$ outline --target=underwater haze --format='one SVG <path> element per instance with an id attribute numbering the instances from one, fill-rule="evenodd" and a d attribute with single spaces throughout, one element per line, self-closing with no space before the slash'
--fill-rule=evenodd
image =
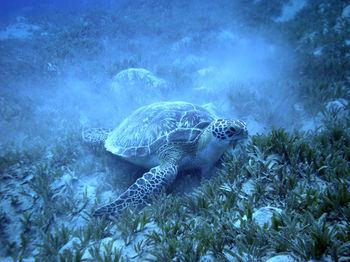
<path id="1" fill-rule="evenodd" d="M 172 1 L 148 0 L 20 1 L 1 0 L 0 8 L 0 261 L 310 261 L 314 259 L 329 261 L 347 261 L 350 257 L 350 148 L 349 88 L 350 80 L 350 1 L 304 0 L 182 0 Z M 104 133 L 94 133 L 98 141 L 86 141 L 86 130 L 114 130 L 137 109 L 156 103 L 177 101 L 187 102 L 202 107 L 209 117 L 239 120 L 245 122 L 249 137 L 243 142 L 230 144 L 224 154 L 217 150 L 219 161 L 209 159 L 212 168 L 182 166 L 175 180 L 158 194 L 148 199 L 146 207 L 135 210 L 132 205 L 120 216 L 110 219 L 92 216 L 97 209 L 115 200 L 149 170 L 104 149 Z M 154 130 L 134 130 L 122 137 L 140 145 Z M 156 116 L 142 115 L 143 123 Z M 161 159 L 167 165 L 173 161 Z"/>

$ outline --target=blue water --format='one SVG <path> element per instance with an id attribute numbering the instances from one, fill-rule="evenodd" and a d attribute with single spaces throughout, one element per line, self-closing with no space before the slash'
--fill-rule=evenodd
<path id="1" fill-rule="evenodd" d="M 110 3 L 113 1 L 105 0 L 98 1 L 92 0 L 83 0 L 79 1 L 63 0 L 1 0 L 0 5 L 0 22 L 8 22 L 14 19 L 19 15 L 27 14 L 40 16 L 46 12 L 53 9 L 59 11 L 64 11 L 68 10 L 72 11 L 74 10 L 78 10 L 87 6 L 94 3 L 98 3 L 99 7 Z M 114 1 L 113 4 L 117 4 L 122 1 Z"/>
<path id="2" fill-rule="evenodd" d="M 90 223 L 86 215 L 114 200 L 148 170 L 149 166 L 143 163 L 144 159 L 128 162 L 106 151 L 102 142 L 108 135 L 107 130 L 112 130 L 137 109 L 156 102 L 183 101 L 201 106 L 216 118 L 233 119 L 247 123 L 248 135 L 267 134 L 274 128 L 283 128 L 285 134 L 292 134 L 294 129 L 311 132 L 322 125 L 325 116 L 321 112 L 330 105 L 338 107 L 346 113 L 346 92 L 339 88 L 346 83 L 346 62 L 337 54 L 346 54 L 346 29 L 341 28 L 340 17 L 345 4 L 334 4 L 334 10 L 328 14 L 328 9 L 317 8 L 310 11 L 311 25 L 308 14 L 297 11 L 317 2 L 312 0 L 304 7 L 304 1 L 234 0 L 219 1 L 205 0 L 142 1 L 136 0 L 86 0 L 82 1 L 60 0 L 0 0 L 0 169 L 3 173 L 0 177 L 0 258 L 18 254 L 18 250 L 4 241 L 15 242 L 20 246 L 23 240 L 20 234 L 31 237 L 30 248 L 24 251 L 25 257 L 31 257 L 38 252 L 37 245 L 44 242 L 46 233 L 55 234 L 55 228 L 64 224 L 76 231 Z M 182 196 L 201 186 L 201 171 L 183 168 L 169 191 Z M 282 167 L 280 156 L 269 149 L 244 156 L 250 160 L 249 165 L 263 163 L 269 172 Z M 28 230 L 18 221 L 31 212 L 39 222 L 51 213 L 43 234 L 38 233 L 40 226 L 32 224 Z M 87 144 L 84 135 L 86 130 L 101 130 L 94 144 Z M 134 136 L 136 141 L 151 137 L 148 126 Z M 215 164 L 203 167 L 203 173 L 215 175 Z M 138 120 L 143 123 L 151 123 L 156 130 L 157 123 L 147 122 L 154 116 L 148 115 Z M 246 150 L 245 146 L 233 148 L 228 149 L 238 155 Z M 226 194 L 232 189 L 226 182 L 220 190 Z M 255 143 L 267 143 L 259 135 Z M 331 22 L 322 24 L 328 16 L 333 15 Z M 129 245 L 124 253 L 132 252 L 133 245 Z M 40 259 L 46 256 L 45 252 L 40 249 Z M 323 165 L 317 172 L 327 172 Z M 135 134 L 131 130 L 124 138 Z M 70 212 L 63 211 L 67 205 Z M 169 173 L 175 173 L 173 166 Z"/>

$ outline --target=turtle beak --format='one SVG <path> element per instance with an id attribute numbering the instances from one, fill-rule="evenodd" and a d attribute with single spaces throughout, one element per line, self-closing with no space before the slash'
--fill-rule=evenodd
<path id="1" fill-rule="evenodd" d="M 235 120 L 234 123 L 238 126 L 240 130 L 239 134 L 237 134 L 237 140 L 247 139 L 248 137 L 248 131 L 246 125 L 247 124 L 243 121 L 239 120 Z"/>
<path id="2" fill-rule="evenodd" d="M 243 139 L 248 139 L 248 131 L 246 128 L 243 132 L 242 137 L 243 135 Z"/>
<path id="3" fill-rule="evenodd" d="M 243 139 L 247 139 L 248 137 L 248 131 L 246 127 L 246 125 L 242 130 L 242 135 Z"/>

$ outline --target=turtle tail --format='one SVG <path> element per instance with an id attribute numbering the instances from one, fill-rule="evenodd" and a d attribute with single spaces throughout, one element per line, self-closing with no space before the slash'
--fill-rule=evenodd
<path id="1" fill-rule="evenodd" d="M 126 208 L 130 207 L 138 209 L 143 208 L 151 200 L 152 196 L 160 193 L 162 189 L 166 187 L 172 183 L 176 177 L 178 170 L 178 166 L 174 164 L 167 165 L 160 165 L 153 168 L 148 172 L 144 173 L 142 177 L 137 179 L 135 183 L 129 187 L 126 191 L 119 196 L 117 200 L 96 210 L 93 215 L 95 217 L 116 217 L 122 214 L 122 213 Z"/>

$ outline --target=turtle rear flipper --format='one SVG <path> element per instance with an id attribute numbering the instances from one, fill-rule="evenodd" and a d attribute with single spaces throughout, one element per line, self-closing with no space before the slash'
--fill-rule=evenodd
<path id="1" fill-rule="evenodd" d="M 84 141 L 89 143 L 96 144 L 104 143 L 108 136 L 111 131 L 111 129 L 105 128 L 87 128 L 89 129 L 84 129 L 82 132 L 82 137 Z"/>
<path id="2" fill-rule="evenodd" d="M 169 164 L 167 165 L 160 165 L 153 168 L 148 172 L 144 173 L 142 177 L 137 179 L 135 183 L 132 185 L 113 202 L 98 209 L 94 212 L 93 216 L 98 217 L 114 217 L 119 215 L 128 207 L 136 208 L 138 209 L 144 207 L 151 199 L 153 195 L 160 193 L 163 188 L 171 184 L 174 180 L 178 172 L 178 166 L 174 164 Z"/>

